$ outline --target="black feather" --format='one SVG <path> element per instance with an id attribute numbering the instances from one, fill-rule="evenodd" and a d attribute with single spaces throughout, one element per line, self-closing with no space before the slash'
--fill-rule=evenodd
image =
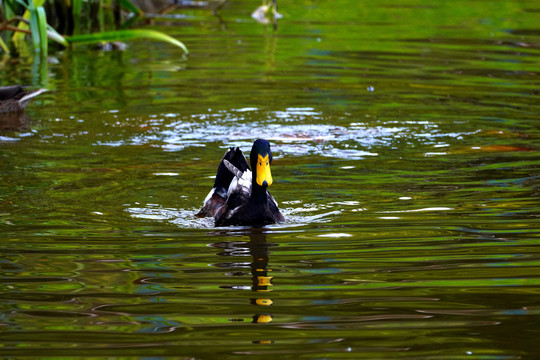
<path id="1" fill-rule="evenodd" d="M 214 184 L 214 187 L 219 195 L 225 197 L 230 184 L 234 177 L 234 174 L 229 171 L 224 164 L 224 160 L 227 160 L 242 172 L 248 170 L 249 170 L 249 166 L 241 150 L 237 147 L 231 147 L 225 154 L 222 159 L 218 167 L 218 168 Z"/>

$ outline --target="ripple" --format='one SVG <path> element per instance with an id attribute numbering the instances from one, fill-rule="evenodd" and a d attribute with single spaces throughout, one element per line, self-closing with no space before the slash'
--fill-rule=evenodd
<path id="1" fill-rule="evenodd" d="M 380 213 L 403 213 L 422 212 L 428 212 L 447 211 L 454 210 L 454 208 L 448 207 L 426 207 L 428 208 L 413 209 L 401 210 L 383 211 Z"/>
<path id="2" fill-rule="evenodd" d="M 125 209 L 133 218 L 162 221 L 166 221 L 184 228 L 213 228 L 214 224 L 212 218 L 199 218 L 195 217 L 196 210 L 175 209 L 171 208 L 164 208 L 156 204 L 147 204 L 146 207 L 129 207 Z"/>
<path id="3" fill-rule="evenodd" d="M 376 146 L 389 146 L 396 141 L 404 138 L 434 144 L 442 137 L 458 138 L 469 133 L 446 133 L 440 130 L 436 124 L 428 121 L 413 122 L 416 127 L 404 127 L 395 121 L 373 125 L 373 122 L 364 122 L 351 118 L 349 114 L 341 114 L 339 121 L 329 121 L 329 116 L 313 108 L 288 108 L 284 110 L 266 112 L 252 107 L 201 114 L 188 115 L 178 114 L 154 115 L 149 121 L 148 130 L 120 140 L 100 141 L 95 144 L 100 146 L 148 145 L 159 147 L 166 151 L 180 151 L 189 147 L 204 147 L 207 143 L 221 142 L 229 146 L 249 147 L 254 138 L 265 138 L 273 142 L 275 152 L 296 156 L 320 155 L 319 156 L 357 160 L 370 156 L 379 156 L 378 152 L 371 150 Z M 432 156 L 440 153 L 426 153 L 426 156 Z"/>
<path id="4" fill-rule="evenodd" d="M 0 143 L 8 143 L 15 142 L 21 140 L 18 138 L 14 138 L 6 136 L 0 136 Z"/>
<path id="5" fill-rule="evenodd" d="M 344 233 L 328 233 L 326 234 L 322 234 L 318 235 L 318 237 L 333 238 L 350 237 L 354 236 L 352 234 Z"/>
<path id="6" fill-rule="evenodd" d="M 146 206 L 140 207 L 133 207 L 126 205 L 125 211 L 129 213 L 133 218 L 168 222 L 183 228 L 196 228 L 203 229 L 214 228 L 214 222 L 213 218 L 199 218 L 195 216 L 197 209 L 185 209 L 165 208 L 158 204 L 146 204 Z M 269 227 L 282 228 L 293 227 L 315 223 L 325 223 L 333 220 L 335 216 L 341 214 L 341 210 L 324 211 L 333 208 L 331 204 L 324 206 L 325 205 L 303 204 L 305 205 L 293 208 L 282 208 L 281 210 L 286 220 L 284 223 L 267 226 Z"/>

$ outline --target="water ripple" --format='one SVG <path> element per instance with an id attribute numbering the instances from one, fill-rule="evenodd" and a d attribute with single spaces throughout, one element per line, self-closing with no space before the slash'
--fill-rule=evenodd
<path id="1" fill-rule="evenodd" d="M 159 147 L 167 151 L 179 151 L 189 147 L 203 147 L 210 143 L 221 142 L 229 146 L 249 147 L 254 138 L 266 138 L 274 143 L 274 152 L 297 156 L 315 155 L 355 160 L 380 155 L 372 149 L 377 146 L 387 147 L 403 138 L 436 145 L 440 138 L 458 138 L 471 133 L 461 132 L 445 132 L 429 121 L 407 122 L 407 127 L 400 126 L 395 120 L 384 124 L 375 125 L 352 118 L 347 114 L 341 115 L 340 125 L 331 124 L 326 114 L 313 108 L 291 108 L 281 111 L 264 112 L 255 108 L 241 108 L 207 114 L 196 114 L 189 116 L 178 114 L 169 114 L 153 117 L 148 120 L 148 131 L 142 134 L 138 133 L 124 139 L 111 141 L 99 141 L 96 145 L 115 146 L 132 145 L 136 146 L 149 145 Z M 417 127 L 410 127 L 413 122 Z M 336 123 L 335 119 L 331 122 Z"/>
<path id="2" fill-rule="evenodd" d="M 129 213 L 133 218 L 168 222 L 182 228 L 197 228 L 201 229 L 214 228 L 214 222 L 213 218 L 200 218 L 194 217 L 198 209 L 185 209 L 165 208 L 158 204 L 146 204 L 146 206 L 140 207 L 128 207 L 124 210 Z M 282 224 L 271 225 L 270 228 L 286 228 L 315 223 L 325 223 L 330 221 L 337 215 L 341 214 L 342 210 L 337 209 L 325 211 L 327 209 L 332 209 L 334 206 L 316 206 L 312 204 L 305 204 L 297 208 L 290 207 L 280 209 L 287 220 Z"/>

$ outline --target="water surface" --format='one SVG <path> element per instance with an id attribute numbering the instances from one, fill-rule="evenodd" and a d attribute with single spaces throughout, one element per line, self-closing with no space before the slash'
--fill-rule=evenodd
<path id="1" fill-rule="evenodd" d="M 0 269 L 0 355 L 7 357 L 170 357 L 192 359 L 369 359 L 382 358 L 427 359 L 532 359 L 540 356 L 537 342 L 540 324 L 539 177 L 538 79 L 540 64 L 538 20 L 540 7 L 533 3 L 441 1 L 384 1 L 280 2 L 281 18 L 277 34 L 248 17 L 260 1 L 231 1 L 218 17 L 201 10 L 191 10 L 176 19 L 155 19 L 153 27 L 183 40 L 192 52 L 187 59 L 167 44 L 134 42 L 124 52 L 101 52 L 83 47 L 51 54 L 60 61 L 43 72 L 22 61 L 0 64 L 0 84 L 25 83 L 50 89 L 29 106 L 25 119 L 2 119 L 0 139 L 0 228 L 2 235 Z M 193 217 L 211 187 L 217 164 L 228 146 L 240 146 L 247 154 L 254 138 L 269 138 L 274 154 L 272 191 L 288 221 L 263 228 L 214 228 L 211 220 Z"/>

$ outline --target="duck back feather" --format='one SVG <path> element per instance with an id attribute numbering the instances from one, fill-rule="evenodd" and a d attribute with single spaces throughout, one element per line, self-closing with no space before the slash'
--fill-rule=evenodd
<path id="1" fill-rule="evenodd" d="M 224 155 L 219 165 L 215 179 L 214 186 L 205 199 L 201 210 L 195 215 L 198 217 L 204 217 L 215 216 L 218 210 L 224 205 L 225 205 L 229 196 L 229 190 L 233 181 L 236 177 L 227 167 L 225 164 L 225 160 L 226 160 L 240 171 L 244 172 L 249 171 L 249 166 L 241 150 L 237 147 L 230 147 Z"/>

